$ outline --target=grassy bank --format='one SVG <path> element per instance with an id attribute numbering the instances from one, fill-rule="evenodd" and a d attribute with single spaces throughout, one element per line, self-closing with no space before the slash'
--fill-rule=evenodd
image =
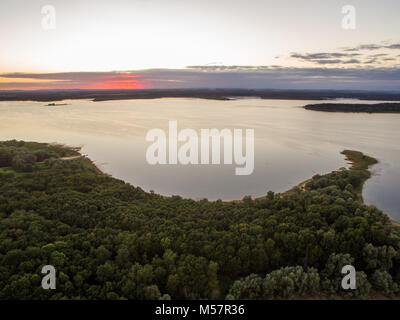
<path id="1" fill-rule="evenodd" d="M 371 176 L 371 172 L 369 170 L 370 166 L 378 163 L 378 160 L 369 156 L 363 154 L 362 152 L 350 150 L 345 150 L 341 153 L 346 156 L 346 160 L 350 161 L 351 165 L 350 170 L 358 173 L 362 179 L 361 183 L 354 189 L 358 195 L 360 201 L 363 201 L 362 196 L 362 190 L 365 183 Z"/>

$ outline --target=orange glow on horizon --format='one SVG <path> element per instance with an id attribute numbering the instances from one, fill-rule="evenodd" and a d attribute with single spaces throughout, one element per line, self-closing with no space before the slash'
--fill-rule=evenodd
<path id="1" fill-rule="evenodd" d="M 97 81 L 93 83 L 80 87 L 80 89 L 137 89 L 143 89 L 148 87 L 147 81 L 139 80 L 137 75 L 126 74 L 124 75 L 113 75 L 109 77 L 104 81 Z"/>
<path id="2" fill-rule="evenodd" d="M 0 77 L 0 90 L 50 90 L 55 89 L 59 90 L 66 89 L 97 90 L 142 89 L 151 88 L 149 81 L 139 78 L 139 75 L 131 74 L 112 74 L 108 75 L 102 75 L 85 78 L 84 76 L 80 77 L 61 79 L 47 79 L 25 78 L 18 78 L 18 74 L 14 77 Z"/>

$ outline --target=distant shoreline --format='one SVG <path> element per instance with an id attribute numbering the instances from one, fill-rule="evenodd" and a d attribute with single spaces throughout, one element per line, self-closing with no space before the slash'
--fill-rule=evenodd
<path id="1" fill-rule="evenodd" d="M 268 99 L 291 100 L 320 100 L 349 99 L 384 101 L 400 101 L 400 93 L 391 92 L 373 91 L 317 90 L 285 90 L 263 89 L 136 89 L 134 90 L 47 90 L 25 91 L 4 91 L 0 90 L 0 101 L 27 101 L 50 102 L 61 101 L 65 100 L 88 99 L 96 102 L 114 100 L 148 99 L 169 98 L 194 98 L 229 101 L 238 98 L 252 98 Z"/>
<path id="2" fill-rule="evenodd" d="M 389 103 L 367 104 L 358 104 L 336 103 L 326 103 L 322 104 L 314 104 L 305 106 L 304 109 L 308 110 L 324 112 L 334 112 L 355 113 L 400 113 L 400 103 Z"/>

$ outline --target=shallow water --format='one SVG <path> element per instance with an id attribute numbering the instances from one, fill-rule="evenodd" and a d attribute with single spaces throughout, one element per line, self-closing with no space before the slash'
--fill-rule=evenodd
<path id="1" fill-rule="evenodd" d="M 340 153 L 344 149 L 359 150 L 378 159 L 380 163 L 373 167 L 373 177 L 365 184 L 364 199 L 366 203 L 375 205 L 395 219 L 400 221 L 400 198 L 398 192 L 400 185 L 400 114 L 351 114 L 318 112 L 303 110 L 301 106 L 319 101 L 242 99 L 233 101 L 220 101 L 193 99 L 157 99 L 153 100 L 138 100 L 95 102 L 81 100 L 67 101 L 68 105 L 51 107 L 39 102 L 0 102 L 0 140 L 15 139 L 49 142 L 58 142 L 82 147 L 82 152 L 95 161 L 104 171 L 144 189 L 167 195 L 178 194 L 185 197 L 232 200 L 248 195 L 255 197 L 265 195 L 268 190 L 278 192 L 286 190 L 317 173 L 325 173 L 348 165 Z M 198 132 L 204 128 L 255 129 L 255 170 L 251 176 L 235 176 L 234 165 L 148 165 L 145 155 L 147 147 L 151 144 L 144 139 L 149 129 L 158 128 L 168 131 L 168 120 L 178 120 L 178 130 L 192 128 Z"/>

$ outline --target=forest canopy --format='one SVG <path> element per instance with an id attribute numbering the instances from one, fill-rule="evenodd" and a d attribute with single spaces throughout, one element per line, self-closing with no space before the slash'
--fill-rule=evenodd
<path id="1" fill-rule="evenodd" d="M 400 228 L 394 225 L 386 215 L 375 207 L 363 204 L 360 195 L 360 188 L 369 175 L 367 169 L 371 159 L 360 153 L 347 152 L 348 160 L 357 161 L 364 159 L 368 165 L 339 170 L 323 175 L 316 175 L 301 185 L 281 194 L 270 191 L 264 198 L 252 199 L 249 195 L 241 201 L 228 202 L 184 199 L 178 196 L 168 197 L 144 191 L 100 172 L 89 159 L 79 156 L 78 150 L 63 146 L 17 141 L 0 142 L 0 299 L 264 299 L 325 298 L 388 298 L 399 297 L 400 275 Z M 57 290 L 44 290 L 41 286 L 41 270 L 44 265 L 53 265 L 57 271 Z M 349 263 L 357 269 L 357 290 L 343 290 L 341 268 Z"/>

